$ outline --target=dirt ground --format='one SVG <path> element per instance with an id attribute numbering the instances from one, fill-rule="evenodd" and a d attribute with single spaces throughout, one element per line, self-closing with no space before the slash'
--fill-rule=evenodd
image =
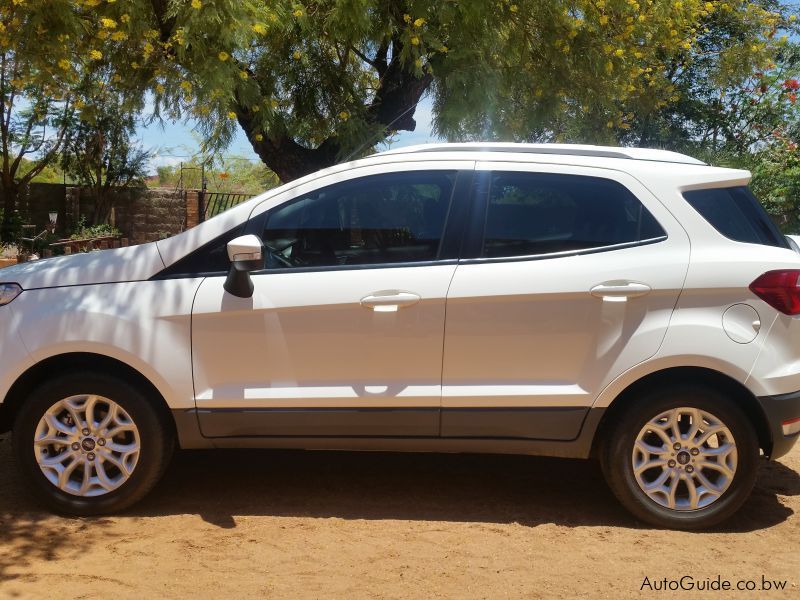
<path id="1" fill-rule="evenodd" d="M 696 581 L 727 579 L 734 585 L 741 580 L 788 580 L 785 591 L 728 593 L 728 597 L 800 597 L 800 447 L 779 462 L 763 465 L 754 494 L 735 520 L 716 532 L 688 533 L 655 530 L 634 521 L 617 504 L 605 486 L 596 465 L 588 462 L 508 456 L 403 455 L 323 452 L 250 451 L 185 452 L 178 454 L 163 481 L 147 499 L 124 515 L 92 519 L 69 519 L 52 516 L 35 506 L 21 488 L 11 460 L 9 439 L 0 439 L 0 596 L 24 598 L 217 598 L 240 597 L 307 598 L 550 598 L 639 596 L 643 583 L 690 576 Z M 710 596 L 693 592 L 680 597 Z"/>

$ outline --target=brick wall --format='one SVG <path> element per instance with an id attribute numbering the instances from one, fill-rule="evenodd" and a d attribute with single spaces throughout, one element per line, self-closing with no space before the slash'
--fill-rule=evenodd
<path id="1" fill-rule="evenodd" d="M 193 191 L 158 188 L 132 188 L 115 192 L 112 201 L 112 224 L 118 228 L 131 245 L 146 243 L 174 235 L 198 224 L 197 191 Z M 81 215 L 89 222 L 95 205 L 86 190 L 78 187 L 68 187 L 66 191 L 66 209 L 68 226 L 73 229 Z"/>

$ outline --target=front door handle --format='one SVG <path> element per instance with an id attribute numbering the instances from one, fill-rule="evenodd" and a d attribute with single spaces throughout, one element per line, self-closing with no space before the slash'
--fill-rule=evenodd
<path id="1" fill-rule="evenodd" d="M 646 284 L 639 282 L 623 280 L 615 280 L 601 283 L 591 288 L 590 292 L 592 296 L 610 300 L 614 300 L 623 301 L 628 298 L 632 298 L 644 296 L 651 291 L 651 287 Z"/>
<path id="2" fill-rule="evenodd" d="M 363 307 L 372 309 L 377 312 L 395 312 L 400 308 L 411 306 L 418 303 L 422 298 L 418 295 L 410 292 L 395 290 L 384 290 L 375 292 L 361 299 L 360 303 Z"/>

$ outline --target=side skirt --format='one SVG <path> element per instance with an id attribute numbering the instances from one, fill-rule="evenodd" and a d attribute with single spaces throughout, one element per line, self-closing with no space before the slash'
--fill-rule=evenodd
<path id="1" fill-rule="evenodd" d="M 570 458 L 590 458 L 595 434 L 605 409 L 593 408 L 586 413 L 577 436 L 570 440 L 518 439 L 503 437 L 459 437 L 375 435 L 368 436 L 360 435 L 248 435 L 213 437 L 202 436 L 196 410 L 173 410 L 180 446 L 185 449 L 216 448 L 254 448 L 409 452 L 521 454 Z"/>

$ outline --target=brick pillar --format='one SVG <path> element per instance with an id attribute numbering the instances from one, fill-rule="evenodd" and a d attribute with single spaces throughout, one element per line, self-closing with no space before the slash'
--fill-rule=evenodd
<path id="1" fill-rule="evenodd" d="M 186 229 L 187 229 L 197 226 L 200 222 L 200 216 L 199 197 L 198 190 L 186 190 L 184 194 L 185 198 L 186 224 Z"/>

